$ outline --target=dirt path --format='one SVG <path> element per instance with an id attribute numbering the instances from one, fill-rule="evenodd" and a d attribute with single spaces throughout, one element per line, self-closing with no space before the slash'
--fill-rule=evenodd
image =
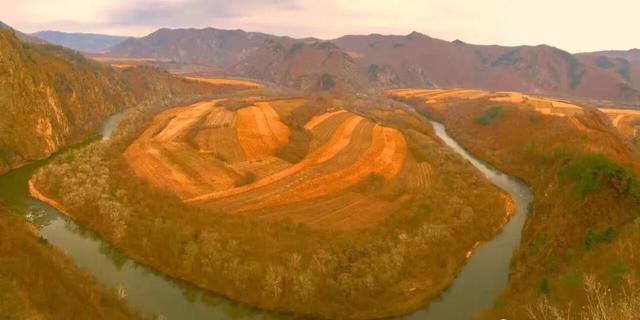
<path id="1" fill-rule="evenodd" d="M 612 122 L 613 126 L 617 128 L 618 127 L 620 122 L 625 116 L 626 115 L 617 115 L 613 120 Z"/>

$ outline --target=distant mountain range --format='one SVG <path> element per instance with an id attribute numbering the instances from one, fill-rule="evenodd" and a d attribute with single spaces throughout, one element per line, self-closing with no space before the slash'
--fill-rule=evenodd
<path id="1" fill-rule="evenodd" d="M 214 66 L 224 71 L 226 75 L 247 77 L 305 89 L 326 89 L 330 87 L 358 90 L 377 88 L 412 86 L 427 87 L 469 87 L 496 90 L 510 90 L 565 97 L 578 97 L 640 105 L 640 50 L 598 52 L 574 54 L 547 45 L 509 47 L 494 45 L 473 45 L 458 40 L 451 42 L 438 39 L 416 32 L 405 35 L 349 35 L 327 41 L 314 38 L 297 39 L 241 30 L 201 29 L 172 29 L 162 28 L 144 37 L 126 39 L 105 50 L 105 55 L 121 58 L 148 58 L 180 64 Z M 47 41 L 63 45 L 60 37 L 44 37 Z"/>
<path id="2" fill-rule="evenodd" d="M 24 42 L 33 43 L 44 44 L 47 42 L 45 41 L 27 34 L 23 33 L 0 21 L 0 30 L 8 30 L 12 31 L 17 38 Z"/>
<path id="3" fill-rule="evenodd" d="M 327 41 L 312 38 L 295 39 L 258 33 L 207 28 L 203 29 L 161 29 L 145 37 L 128 40 L 113 47 L 107 54 L 118 57 L 149 58 L 222 67 L 229 75 L 249 77 L 302 88 L 319 88 L 323 79 L 330 77 L 337 86 L 353 88 L 413 86 L 430 87 L 469 87 L 499 90 L 515 90 L 539 94 L 609 100 L 632 104 L 640 104 L 640 62 L 637 51 L 574 54 L 546 45 L 509 47 L 493 45 L 472 45 L 458 40 L 450 42 L 433 38 L 417 32 L 406 35 L 350 35 Z"/>
<path id="4" fill-rule="evenodd" d="M 107 35 L 86 33 L 68 33 L 56 31 L 39 31 L 41 32 L 32 33 L 31 36 L 44 40 L 51 43 L 59 45 L 82 52 L 93 53 L 101 53 L 114 46 L 128 39 L 129 37 Z"/>

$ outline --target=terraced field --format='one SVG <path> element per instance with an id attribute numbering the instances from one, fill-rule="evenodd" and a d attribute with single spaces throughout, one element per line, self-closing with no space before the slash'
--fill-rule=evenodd
<path id="1" fill-rule="evenodd" d="M 371 225 L 384 218 L 408 199 L 384 200 L 355 190 L 364 182 L 379 179 L 386 185 L 398 180 L 399 176 L 407 176 L 412 190 L 428 186 L 430 167 L 427 163 L 419 164 L 408 152 L 405 136 L 398 129 L 385 126 L 343 109 L 332 109 L 309 118 L 304 127 L 310 138 L 310 148 L 305 157 L 297 163 L 290 163 L 276 156 L 277 150 L 289 143 L 291 128 L 280 118 L 303 106 L 300 102 L 282 100 L 270 101 L 256 101 L 233 112 L 217 104 L 221 101 L 213 100 L 166 111 L 157 116 L 143 134 L 126 149 L 125 157 L 135 173 L 156 187 L 172 191 L 185 202 L 201 206 L 221 208 L 236 213 L 257 215 L 277 219 L 290 219 L 323 228 L 347 229 Z M 418 170 L 415 175 L 404 167 Z M 360 210 L 349 210 L 356 207 Z"/>
<path id="2" fill-rule="evenodd" d="M 534 109 L 540 114 L 549 115 L 566 118 L 569 123 L 575 128 L 584 132 L 588 132 L 592 130 L 579 119 L 584 115 L 583 107 L 575 104 L 550 98 L 532 96 L 516 92 L 492 92 L 479 90 L 457 89 L 396 89 L 388 91 L 391 95 L 407 99 L 421 99 L 430 104 L 434 104 L 436 108 L 446 108 L 445 104 L 463 100 L 470 100 L 486 98 L 493 102 L 500 103 L 508 103 L 528 106 Z M 624 137 L 634 140 L 640 138 L 640 111 L 632 109 L 619 108 L 613 107 L 601 107 L 597 109 L 609 118 L 613 127 L 617 129 Z"/>
<path id="3" fill-rule="evenodd" d="M 407 99 L 419 99 L 431 105 L 436 109 L 446 109 L 449 104 L 467 100 L 473 100 L 486 99 L 497 104 L 506 103 L 520 105 L 531 108 L 540 114 L 565 118 L 572 126 L 581 131 L 586 132 L 590 130 L 581 119 L 584 114 L 582 107 L 571 103 L 551 98 L 528 95 L 516 92 L 493 92 L 481 90 L 469 89 L 396 89 L 388 91 L 389 94 L 396 97 Z M 630 112 L 622 113 L 611 111 L 620 109 L 607 109 L 603 108 L 599 110 L 603 112 L 616 116 L 621 115 L 628 116 Z M 615 117 L 613 119 L 615 123 Z"/>
<path id="4" fill-rule="evenodd" d="M 612 124 L 623 136 L 627 138 L 634 139 L 640 138 L 640 110 L 612 108 L 600 108 L 599 110 L 606 114 L 611 120 Z"/>

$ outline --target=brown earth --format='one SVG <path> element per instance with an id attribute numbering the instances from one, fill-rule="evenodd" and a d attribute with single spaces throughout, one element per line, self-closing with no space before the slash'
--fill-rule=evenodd
<path id="1" fill-rule="evenodd" d="M 281 101 L 256 101 L 251 105 L 232 111 L 216 105 L 218 101 L 208 101 L 166 111 L 157 116 L 143 134 L 126 149 L 125 156 L 135 173 L 157 187 L 175 192 L 184 201 L 202 206 L 216 206 L 235 212 L 304 222 L 317 227 L 346 228 L 364 227 L 377 222 L 389 214 L 393 201 L 389 202 L 350 192 L 351 189 L 373 176 L 378 176 L 389 183 L 401 172 L 409 156 L 404 135 L 396 129 L 376 124 L 365 118 L 342 109 L 334 110 L 311 118 L 304 126 L 313 140 L 319 140 L 318 146 L 310 151 L 299 163 L 291 164 L 275 156 L 275 151 L 288 142 L 290 131 L 288 126 L 282 122 L 274 106 L 286 105 Z M 365 203 L 374 204 L 377 210 L 368 210 L 369 218 L 360 214 L 349 214 L 343 209 L 353 206 L 361 207 Z M 321 205 L 305 214 L 293 213 L 288 207 L 317 202 Z M 319 132 L 324 123 L 333 123 L 333 131 Z M 414 186 L 427 187 L 421 177 Z M 329 211 L 323 203 L 334 208 Z"/>

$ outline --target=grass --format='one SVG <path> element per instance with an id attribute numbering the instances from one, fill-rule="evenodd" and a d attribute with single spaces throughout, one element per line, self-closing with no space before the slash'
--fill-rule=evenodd
<path id="1" fill-rule="evenodd" d="M 475 122 L 480 125 L 486 126 L 499 120 L 503 113 L 502 108 L 502 106 L 495 105 L 497 106 L 492 106 L 487 109 L 484 113 L 475 118 Z"/>

